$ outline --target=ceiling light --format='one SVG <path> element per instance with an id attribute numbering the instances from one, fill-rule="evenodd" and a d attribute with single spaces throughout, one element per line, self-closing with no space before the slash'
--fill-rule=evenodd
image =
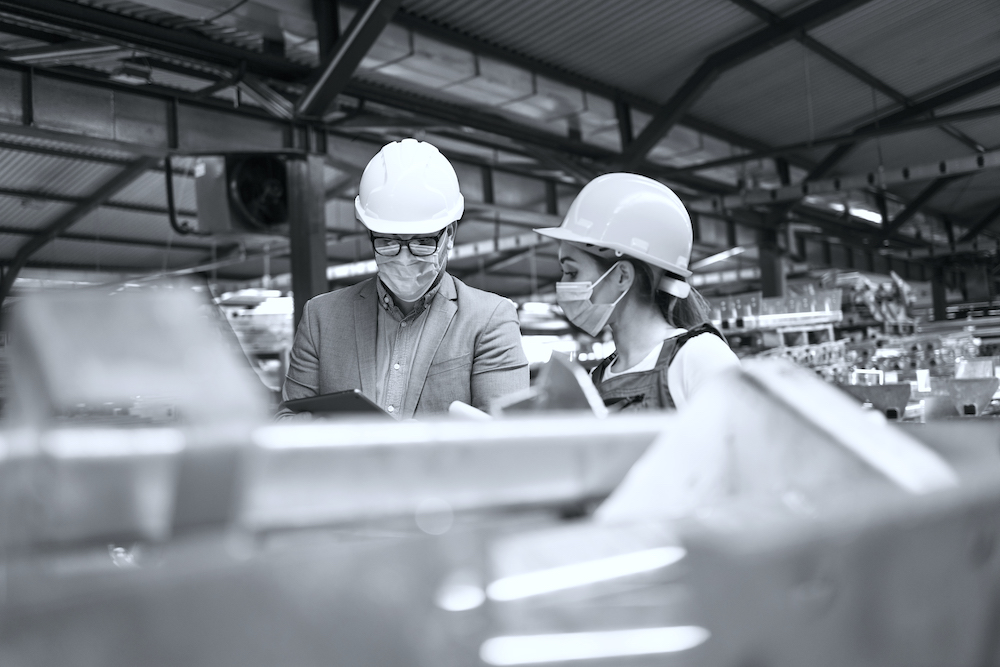
<path id="1" fill-rule="evenodd" d="M 145 85 L 151 83 L 152 68 L 148 66 L 130 62 L 123 62 L 120 68 L 110 75 L 110 79 L 117 82 L 132 85 Z"/>

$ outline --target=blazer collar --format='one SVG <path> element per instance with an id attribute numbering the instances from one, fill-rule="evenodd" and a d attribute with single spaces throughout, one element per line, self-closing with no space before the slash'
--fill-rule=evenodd
<path id="1" fill-rule="evenodd" d="M 404 403 L 401 417 L 405 419 L 413 416 L 431 364 L 457 312 L 457 294 L 454 278 L 446 272 L 442 278 L 441 287 L 429 308 L 427 320 L 418 345 L 404 398 Z"/>
<path id="2" fill-rule="evenodd" d="M 376 383 L 377 363 L 376 359 L 377 323 L 377 310 L 378 306 L 375 282 L 378 278 L 372 278 L 361 284 L 354 305 L 354 325 L 356 336 L 356 357 L 358 361 L 362 393 L 374 400 L 376 393 Z"/>

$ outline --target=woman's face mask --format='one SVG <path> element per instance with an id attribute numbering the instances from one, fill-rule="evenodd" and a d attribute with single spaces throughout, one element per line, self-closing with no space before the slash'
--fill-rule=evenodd
<path id="1" fill-rule="evenodd" d="M 405 247 L 400 249 L 399 254 L 392 256 L 375 255 L 379 278 L 396 297 L 405 302 L 413 302 L 425 295 L 445 265 L 447 255 L 453 244 L 453 239 L 451 233 L 446 233 L 440 240 L 437 250 L 433 255 L 422 257 L 412 255 Z"/>
<path id="2" fill-rule="evenodd" d="M 626 294 L 627 289 L 610 304 L 594 304 L 591 300 L 594 288 L 619 264 L 617 262 L 595 281 L 591 282 L 556 282 L 556 289 L 557 301 L 568 319 L 579 328 L 592 336 L 597 336 L 607 324 L 617 305 Z"/>

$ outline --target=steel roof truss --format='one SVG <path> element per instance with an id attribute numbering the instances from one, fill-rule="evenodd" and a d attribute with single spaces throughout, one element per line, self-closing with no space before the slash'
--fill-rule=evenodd
<path id="1" fill-rule="evenodd" d="M 803 9 L 736 42 L 710 55 L 661 108 L 639 135 L 623 153 L 623 163 L 630 168 L 642 162 L 652 148 L 680 119 L 683 115 L 723 72 L 751 59 L 795 37 L 799 33 L 823 24 L 870 1 L 866 0 L 818 0 Z"/>

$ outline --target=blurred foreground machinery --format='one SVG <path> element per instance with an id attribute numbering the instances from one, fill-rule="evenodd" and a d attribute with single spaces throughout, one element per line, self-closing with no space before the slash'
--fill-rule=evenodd
<path id="1" fill-rule="evenodd" d="M 751 364 L 701 392 L 684 413 L 597 417 L 592 413 L 525 412 L 488 422 L 363 422 L 348 420 L 266 426 L 251 370 L 221 342 L 208 358 L 192 351 L 198 388 L 179 380 L 175 333 L 121 355 L 72 360 L 53 371 L 50 345 L 35 344 L 14 378 L 15 390 L 49 408 L 24 411 L 0 433 L 0 664 L 11 667 L 137 665 L 242 666 L 707 665 L 1000 665 L 1000 427 L 985 418 L 896 426 L 803 370 L 775 362 Z M 173 303 L 169 328 L 200 332 L 198 305 L 180 292 L 159 291 L 128 305 L 150 317 Z M 176 408 L 170 419 L 96 417 L 94 406 L 125 404 L 137 388 Z M 113 304 L 96 297 L 78 315 L 108 338 Z M 50 301 L 21 316 L 15 337 L 38 342 L 38 314 L 67 308 Z M 66 377 L 101 366 L 105 381 L 99 394 L 86 378 Z M 153 335 L 141 322 L 131 328 L 139 339 Z M 189 392 L 205 404 L 193 407 L 182 397 Z M 74 326 L 44 336 L 75 335 Z M 50 389 L 55 378 L 74 391 Z M 552 405 L 536 395 L 528 405 Z"/>

